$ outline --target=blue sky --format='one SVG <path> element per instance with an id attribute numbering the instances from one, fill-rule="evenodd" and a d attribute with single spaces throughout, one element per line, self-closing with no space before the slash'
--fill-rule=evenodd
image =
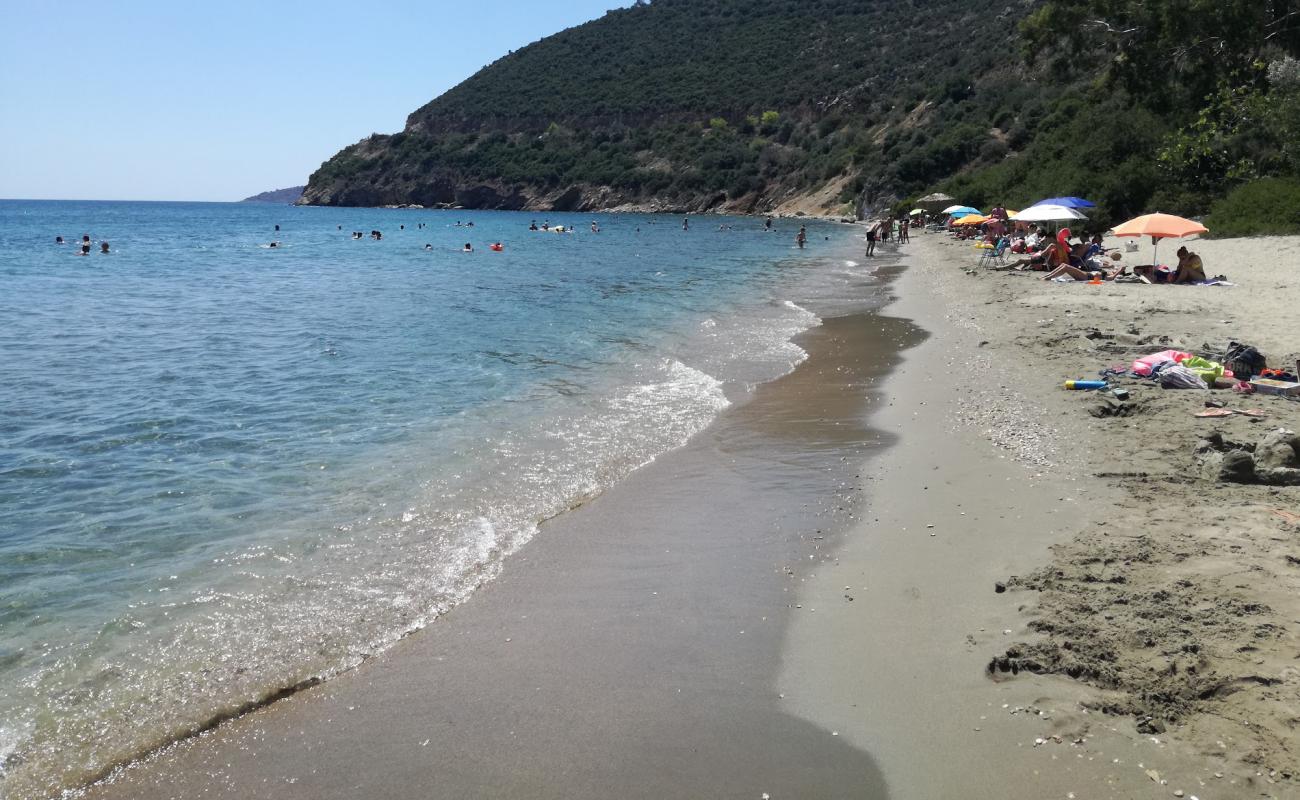
<path id="1" fill-rule="evenodd" d="M 465 2 L 199 2 L 143 0 L 48 2 L 5 2 L 0 20 L 0 198 L 235 200 L 261 191 L 304 183 L 309 174 L 338 149 L 372 133 L 401 130 L 407 114 L 507 52 L 631 2 L 620 0 L 469 0 Z"/>

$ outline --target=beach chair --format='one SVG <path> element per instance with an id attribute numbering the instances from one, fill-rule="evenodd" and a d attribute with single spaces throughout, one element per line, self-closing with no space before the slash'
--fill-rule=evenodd
<path id="1" fill-rule="evenodd" d="M 994 246 L 983 249 L 976 265 L 977 267 L 998 266 L 1003 266 L 1007 264 L 1007 255 L 1010 245 L 1009 237 L 1003 236 L 997 242 Z"/>

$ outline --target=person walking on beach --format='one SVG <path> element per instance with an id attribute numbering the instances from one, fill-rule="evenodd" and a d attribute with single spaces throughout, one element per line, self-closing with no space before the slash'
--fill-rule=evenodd
<path id="1" fill-rule="evenodd" d="M 910 221 L 905 218 L 900 221 L 900 236 L 899 240 L 900 244 L 910 242 Z"/>
<path id="2" fill-rule="evenodd" d="M 806 227 L 801 225 L 801 226 L 796 237 L 796 242 L 799 248 L 804 249 L 807 237 L 806 234 Z"/>

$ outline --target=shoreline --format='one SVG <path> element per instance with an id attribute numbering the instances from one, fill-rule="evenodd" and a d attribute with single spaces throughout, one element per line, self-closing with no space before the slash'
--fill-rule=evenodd
<path id="1" fill-rule="evenodd" d="M 660 789 L 671 794 L 713 784 L 719 791 L 767 771 L 766 791 L 777 788 L 788 796 L 802 786 L 825 785 L 825 796 L 837 796 L 875 772 L 868 755 L 844 746 L 822 752 L 826 735 L 781 712 L 779 698 L 766 690 L 777 662 L 782 616 L 788 612 L 786 564 L 798 564 L 805 547 L 817 551 L 827 516 L 842 518 L 853 494 L 839 483 L 828 484 L 826 470 L 847 473 L 857 461 L 837 454 L 883 445 L 856 426 L 861 409 L 860 388 L 888 368 L 897 336 L 883 335 L 870 313 L 828 319 L 796 338 L 810 354 L 792 373 L 761 385 L 686 446 L 651 463 L 600 496 L 547 523 L 536 540 L 507 562 L 501 577 L 479 589 L 467 602 L 360 667 L 134 763 L 85 793 L 92 797 L 187 796 L 215 779 L 230 796 L 250 796 L 267 776 L 293 763 L 307 773 L 325 769 L 310 754 L 337 746 L 346 750 L 379 731 L 406 744 L 409 728 L 447 713 L 461 718 L 457 737 L 469 730 L 489 754 L 504 755 L 495 725 L 463 716 L 488 707 L 487 720 L 526 700 L 515 693 L 539 671 L 556 693 L 569 690 L 551 679 L 550 672 L 596 671 L 588 683 L 607 686 L 613 694 L 660 680 L 658 668 L 713 666 L 671 690 L 693 698 L 687 705 L 661 709 L 655 698 L 641 698 L 625 711 L 611 706 L 612 696 L 570 697 L 564 705 L 586 715 L 585 732 L 610 727 L 610 717 L 631 712 L 655 721 L 659 735 L 629 734 L 615 763 L 662 750 L 681 738 L 695 739 L 697 747 L 667 756 L 681 767 L 672 779 L 640 774 L 634 785 L 682 781 Z M 699 595 L 690 608 L 726 608 L 737 621 L 728 635 L 691 621 L 682 636 L 659 644 L 640 611 L 610 574 L 645 580 L 647 570 L 665 584 L 654 596 Z M 524 617 L 557 638 L 582 628 L 548 618 L 624 604 L 624 616 L 605 617 L 586 634 L 597 638 L 595 668 L 516 628 Z M 713 764 L 722 753 L 694 727 L 722 724 L 710 715 L 679 731 L 692 710 L 712 708 L 751 736 L 717 730 L 711 738 L 733 738 L 725 771 Z M 481 770 L 458 784 L 463 792 L 535 794 L 509 772 L 489 781 L 492 764 L 480 764 Z M 632 526 L 643 553 L 628 554 L 621 547 L 596 558 L 604 532 Z M 617 638 L 631 629 L 647 640 L 644 664 L 622 664 Z M 350 709 L 389 703 L 427 691 L 440 696 L 375 716 L 354 717 Z M 455 651 L 456 669 L 425 688 L 429 662 L 453 658 L 439 648 Z M 275 758 L 244 759 L 270 735 L 287 737 Z M 632 781 L 635 770 L 614 774 L 588 787 L 590 797 L 600 797 L 608 780 Z M 680 608 L 657 620 L 656 627 L 686 624 Z M 392 768 L 416 784 L 421 774 L 405 762 Z M 584 796 L 575 783 L 555 786 L 556 796 Z M 650 542 L 668 543 L 661 558 L 643 551 Z M 809 403 L 825 405 L 827 417 L 808 418 Z M 517 659 L 534 660 L 541 652 L 544 661 L 527 671 Z M 328 796 L 330 789 L 317 783 L 308 796 Z M 351 717 L 350 733 L 339 734 L 340 717 Z M 703 541 L 699 537 L 716 532 L 730 543 Z M 677 559 L 677 569 L 663 573 L 662 559 Z M 220 768 L 223 759 L 245 761 L 231 770 Z M 531 608 L 517 618 L 502 606 Z M 549 752 L 536 758 L 551 764 L 561 753 Z M 700 571 L 716 575 L 717 581 L 700 582 Z M 297 743 L 289 741 L 294 728 L 305 732 Z M 511 629 L 504 652 L 499 634 Z M 458 756 L 473 761 L 479 747 Z M 759 494 L 750 484 L 770 484 Z M 572 751 L 560 761 L 576 764 Z"/>
<path id="2" fill-rule="evenodd" d="M 1006 653 L 1054 641 L 1053 629 L 1088 612 L 1055 605 L 1039 574 L 1073 575 L 1099 555 L 1084 545 L 1099 535 L 1122 549 L 1142 516 L 1130 512 L 1134 488 L 1103 469 L 1128 434 L 1085 413 L 1095 397 L 1059 392 L 1058 371 L 1076 378 L 1109 339 L 1078 336 L 1083 344 L 1058 353 L 1042 303 L 1080 303 L 1067 287 L 958 272 L 963 250 L 930 234 L 904 249 L 887 307 L 864 318 L 876 340 L 912 343 L 879 386 L 880 362 L 862 363 L 863 342 L 844 336 L 852 318 L 832 318 L 803 336 L 823 341 L 793 373 L 761 387 L 689 444 L 555 522 L 468 603 L 359 670 L 172 748 L 86 793 L 94 798 L 191 796 L 344 797 L 409 794 L 435 773 L 449 795 L 528 797 L 676 796 L 929 798 L 946 796 L 987 797 L 1286 797 L 1293 776 L 1263 759 L 1285 757 L 1210 703 L 1231 703 L 1276 722 L 1257 727 L 1281 742 L 1293 672 L 1230 692 L 1153 734 L 1124 704 L 1125 689 L 1028 668 L 1013 677 L 988 668 Z M 790 448 L 781 479 L 757 494 L 739 496 L 742 465 L 772 464 L 774 443 Z M 833 457 L 796 434 L 802 424 L 871 452 Z M 844 402 L 836 420 L 809 414 L 807 402 L 838 382 Z M 1128 590 L 1159 593 L 1174 562 L 1161 561 L 1159 574 L 1126 573 Z M 767 531 L 755 540 L 709 513 L 742 506 L 741 531 Z M 642 535 L 615 548 L 602 534 L 630 524 Z M 1088 300 L 1088 328 L 1104 327 L 1105 296 Z M 1150 404 L 1200 404 L 1191 393 L 1165 392 Z M 1173 535 L 1179 516 L 1138 536 Z M 647 595 L 685 601 L 666 614 Z M 539 610 L 562 612 L 541 624 L 542 637 L 531 627 Z M 1287 632 L 1277 637 L 1272 653 L 1290 657 Z M 838 338 L 838 363 L 825 361 L 825 346 Z M 790 486 L 821 502 L 791 502 Z M 731 536 L 701 542 L 704 533 L 731 530 Z M 1090 592 L 1086 575 L 1066 592 Z"/>

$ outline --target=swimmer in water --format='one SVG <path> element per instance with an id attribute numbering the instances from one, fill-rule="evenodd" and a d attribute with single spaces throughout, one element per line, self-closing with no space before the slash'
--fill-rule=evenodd
<path id="1" fill-rule="evenodd" d="M 83 256 L 89 256 L 91 247 L 89 243 L 85 243 L 81 245 L 78 255 Z"/>
<path id="2" fill-rule="evenodd" d="M 530 224 L 529 231 L 538 231 L 539 229 L 537 224 L 534 219 Z"/>
<path id="3" fill-rule="evenodd" d="M 109 254 L 110 250 L 110 244 L 106 241 L 102 241 L 100 250 L 101 254 Z"/>
<path id="4" fill-rule="evenodd" d="M 281 231 L 280 230 L 280 226 L 279 224 L 275 224 L 274 229 L 277 232 Z"/>
<path id="5" fill-rule="evenodd" d="M 433 249 L 431 244 L 427 242 L 423 249 L 427 251 L 431 250 Z"/>
<path id="6" fill-rule="evenodd" d="M 466 243 L 463 248 L 463 252 L 469 253 L 473 252 L 473 248 L 471 243 Z"/>
<path id="7" fill-rule="evenodd" d="M 594 233 L 599 233 L 600 229 L 596 221 L 592 221 L 591 226 L 591 231 Z"/>
<path id="8" fill-rule="evenodd" d="M 803 249 L 807 239 L 805 226 L 801 226 L 799 231 L 796 237 L 796 241 L 799 248 Z"/>
<path id="9" fill-rule="evenodd" d="M 689 218 L 683 218 L 682 229 L 685 231 L 689 230 Z"/>
<path id="10" fill-rule="evenodd" d="M 56 236 L 55 243 L 58 244 L 64 244 L 65 242 L 62 236 Z"/>
<path id="11" fill-rule="evenodd" d="M 279 244 L 277 241 L 273 241 L 269 243 L 268 247 L 271 248 L 278 248 Z"/>

